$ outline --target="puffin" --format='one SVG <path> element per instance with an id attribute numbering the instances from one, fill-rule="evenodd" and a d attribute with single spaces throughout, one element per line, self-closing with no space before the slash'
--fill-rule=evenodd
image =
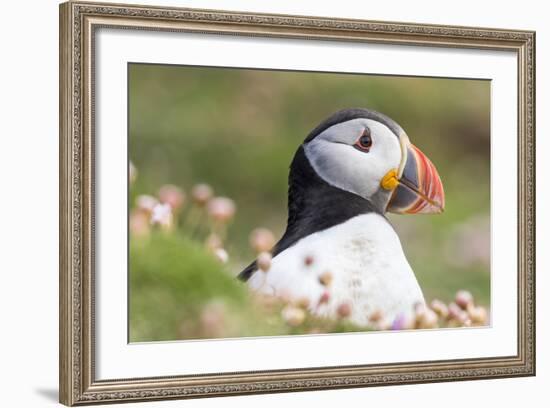
<path id="1" fill-rule="evenodd" d="M 390 322 L 402 317 L 411 316 L 415 308 L 425 303 L 424 296 L 414 273 L 405 255 L 398 235 L 387 217 L 386 213 L 405 214 L 441 214 L 445 205 L 443 185 L 435 166 L 420 149 L 413 145 L 400 125 L 384 114 L 365 108 L 349 108 L 334 113 L 313 129 L 298 148 L 291 163 L 288 178 L 288 214 L 286 230 L 271 251 L 271 265 L 267 271 L 260 270 L 255 260 L 238 275 L 255 292 L 281 297 L 307 305 L 311 313 L 320 317 L 335 318 L 345 303 L 349 321 L 359 326 L 368 326 L 378 315 Z"/>

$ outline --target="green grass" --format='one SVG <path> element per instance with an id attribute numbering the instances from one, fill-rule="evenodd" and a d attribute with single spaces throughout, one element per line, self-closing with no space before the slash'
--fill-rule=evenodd
<path id="1" fill-rule="evenodd" d="M 248 245 L 249 231 L 261 226 L 272 229 L 277 236 L 283 232 L 286 224 L 286 200 L 288 167 L 295 151 L 310 130 L 331 113 L 342 108 L 360 106 L 375 109 L 392 117 L 406 130 L 411 141 L 429 156 L 439 171 L 446 193 L 446 212 L 438 216 L 390 216 L 427 299 L 440 298 L 448 303 L 459 289 L 467 289 L 473 293 L 479 303 L 488 306 L 490 301 L 489 259 L 463 263 L 453 262 L 453 257 L 461 257 L 468 243 L 457 239 L 457 232 L 463 225 L 474 224 L 474 233 L 482 236 L 488 232 L 488 223 L 477 225 L 474 220 L 490 217 L 490 85 L 489 81 L 262 71 L 131 64 L 129 71 L 129 156 L 140 173 L 130 192 L 131 205 L 138 194 L 155 194 L 163 184 L 176 184 L 188 192 L 195 183 L 206 182 L 213 186 L 217 194 L 230 197 L 237 203 L 237 216 L 228 231 L 227 249 L 231 256 L 231 263 L 224 269 L 204 251 L 196 241 L 177 236 L 170 238 L 159 236 L 143 241 L 131 240 L 130 276 L 131 309 L 130 314 L 130 337 L 134 340 L 165 340 L 202 335 L 196 326 L 197 316 L 209 303 L 220 301 L 235 314 L 229 333 L 235 335 L 284 334 L 289 330 L 281 321 L 274 325 L 247 327 L 249 305 L 246 290 L 232 277 L 255 257 Z"/>

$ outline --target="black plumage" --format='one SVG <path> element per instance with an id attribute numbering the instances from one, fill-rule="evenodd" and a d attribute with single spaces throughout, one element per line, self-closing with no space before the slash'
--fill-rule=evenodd
<path id="1" fill-rule="evenodd" d="M 311 165 L 306 155 L 302 144 L 298 149 L 292 161 L 289 174 L 288 207 L 288 217 L 286 231 L 271 252 L 274 257 L 303 238 L 312 234 L 329 228 L 342 223 L 358 215 L 376 212 L 384 216 L 369 200 L 329 184 L 318 175 Z M 325 130 L 334 125 L 354 119 L 363 118 L 376 120 L 386 125 L 398 136 L 402 130 L 393 120 L 377 112 L 359 108 L 342 110 L 332 115 L 311 131 L 304 141 L 305 145 Z M 257 268 L 255 260 L 237 276 L 242 280 L 248 280 Z"/>
<path id="2" fill-rule="evenodd" d="M 357 195 L 330 185 L 315 172 L 305 154 L 304 150 L 301 145 L 292 161 L 289 179 L 288 206 L 288 218 L 286 232 L 273 248 L 271 255 L 275 256 L 293 245 L 301 239 L 313 233 L 321 231 L 346 221 L 351 218 L 361 214 L 377 211 L 369 201 Z M 257 267 L 255 260 L 239 274 L 239 279 L 248 280 Z"/>

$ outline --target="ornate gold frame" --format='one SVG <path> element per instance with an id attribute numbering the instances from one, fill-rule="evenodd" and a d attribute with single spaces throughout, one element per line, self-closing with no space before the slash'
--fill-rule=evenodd
<path id="1" fill-rule="evenodd" d="M 60 401 L 67 405 L 260 393 L 325 389 L 535 375 L 535 32 L 526 31 L 321 18 L 125 5 L 68 2 L 60 5 Z M 93 145 L 94 141 L 93 68 L 94 33 L 97 27 L 108 27 L 240 35 L 369 42 L 408 45 L 421 45 L 514 51 L 518 58 L 518 205 L 518 349 L 516 355 L 488 358 L 356 366 L 331 367 L 224 374 L 104 380 L 96 380 L 94 374 L 94 231 L 93 216 L 94 210 Z"/>

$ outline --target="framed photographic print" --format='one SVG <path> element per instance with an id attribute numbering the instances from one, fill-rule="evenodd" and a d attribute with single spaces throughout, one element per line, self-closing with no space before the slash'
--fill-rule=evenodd
<path id="1" fill-rule="evenodd" d="M 70 2 L 60 5 L 60 401 L 66 405 L 309 390 L 535 375 L 535 317 L 534 32 L 141 6 Z"/>

